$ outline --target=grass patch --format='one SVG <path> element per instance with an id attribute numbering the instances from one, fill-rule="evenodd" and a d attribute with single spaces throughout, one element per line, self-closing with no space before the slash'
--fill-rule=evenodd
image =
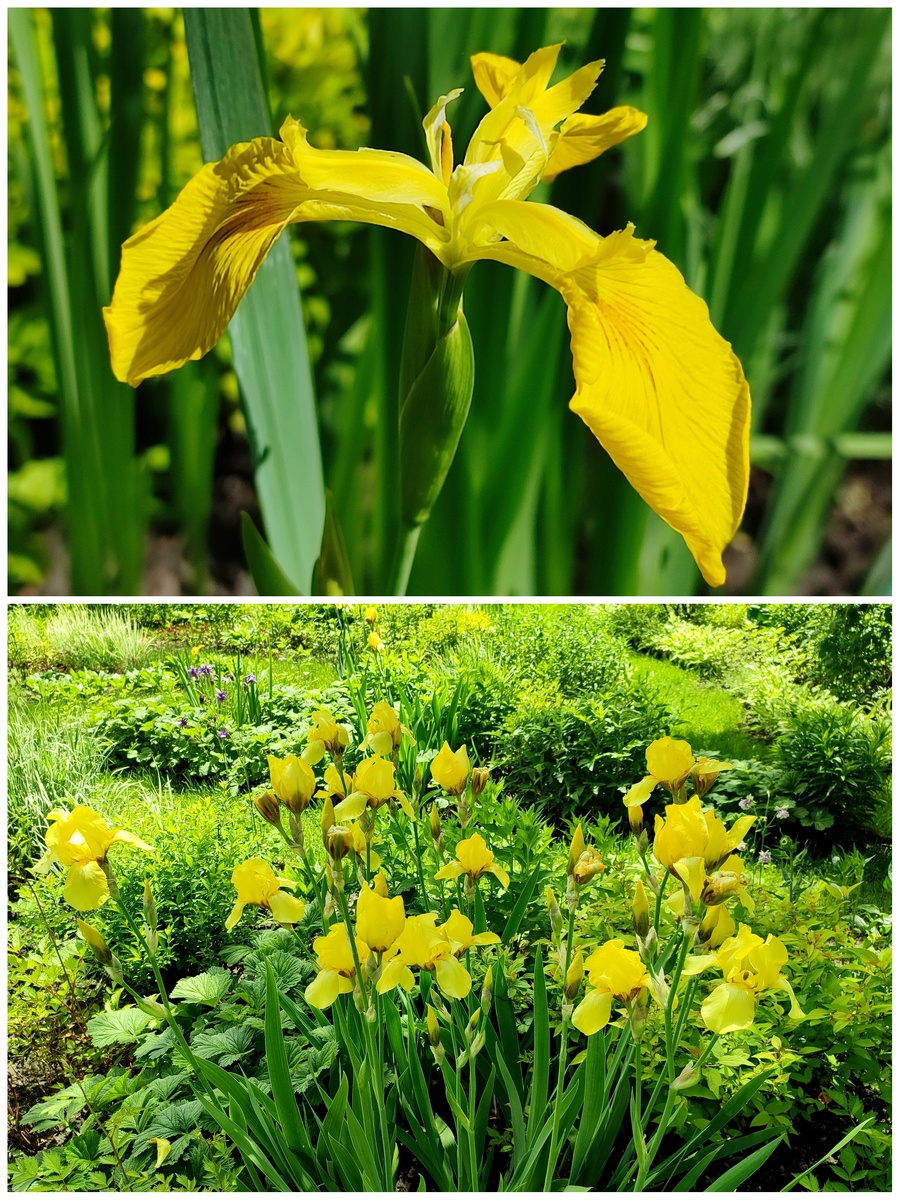
<path id="1" fill-rule="evenodd" d="M 720 687 L 699 680 L 695 674 L 673 663 L 632 651 L 628 655 L 628 660 L 638 679 L 649 683 L 660 696 L 678 715 L 672 730 L 673 735 L 688 740 L 695 752 L 714 751 L 722 757 L 743 759 L 768 757 L 769 747 L 747 732 L 744 726 L 744 712 L 740 701 Z"/>

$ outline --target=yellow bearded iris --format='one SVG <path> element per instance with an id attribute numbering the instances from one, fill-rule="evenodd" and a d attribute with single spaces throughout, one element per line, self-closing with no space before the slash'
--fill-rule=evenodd
<path id="1" fill-rule="evenodd" d="M 781 940 L 771 934 L 764 940 L 751 932 L 749 926 L 741 925 L 737 934 L 723 941 L 716 954 L 694 956 L 687 959 L 682 973 L 687 976 L 698 974 L 712 966 L 719 967 L 725 980 L 712 991 L 700 1008 L 706 1026 L 719 1035 L 749 1027 L 753 1022 L 757 999 L 763 991 L 783 990 L 791 999 L 790 1018 L 801 1021 L 805 1016 L 797 1001 L 790 983 L 780 970 L 788 960 L 788 952 Z"/>
<path id="2" fill-rule="evenodd" d="M 278 878 L 268 863 L 258 858 L 251 858 L 236 866 L 232 875 L 232 882 L 237 890 L 238 896 L 233 908 L 226 921 L 226 929 L 230 931 L 240 919 L 247 904 L 254 904 L 270 911 L 275 920 L 284 925 L 293 924 L 302 919 L 305 909 L 304 903 L 281 889 L 295 889 L 296 883 L 289 880 Z"/>
<path id="3" fill-rule="evenodd" d="M 394 943 L 403 931 L 406 919 L 402 897 L 388 898 L 386 882 L 383 875 L 377 874 L 374 887 L 363 885 L 357 902 L 356 917 L 357 936 L 374 952 L 383 953 Z"/>
<path id="4" fill-rule="evenodd" d="M 501 939 L 498 934 L 487 931 L 475 935 L 473 923 L 462 913 L 454 907 L 447 921 L 437 928 L 450 941 L 453 953 L 457 958 L 470 948 L 499 943 Z"/>
<path id="5" fill-rule="evenodd" d="M 55 862 L 69 868 L 63 894 L 67 903 L 81 912 L 97 908 L 109 898 L 110 893 L 108 880 L 103 866 L 110 847 L 117 842 L 128 844 L 147 851 L 153 851 L 151 847 L 138 837 L 118 827 L 109 827 L 98 813 L 88 806 L 78 805 L 70 813 L 63 809 L 51 811 L 47 817 L 52 823 L 46 832 L 45 839 L 48 849 L 34 869 L 42 874 Z"/>
<path id="6" fill-rule="evenodd" d="M 352 992 L 356 973 L 354 958 L 346 927 L 343 923 L 334 923 L 326 934 L 314 940 L 313 947 L 319 968 L 317 976 L 305 989 L 305 998 L 311 1006 L 321 1009 L 329 1007 L 340 994 Z M 369 955 L 369 947 L 356 936 L 355 945 L 359 962 L 364 963 Z"/>
<path id="7" fill-rule="evenodd" d="M 464 874 L 473 882 L 487 873 L 493 873 L 505 889 L 509 888 L 510 878 L 506 870 L 496 862 L 493 852 L 489 850 L 481 835 L 476 833 L 458 843 L 456 849 L 456 859 L 442 867 L 435 875 L 436 880 L 454 879 Z"/>
<path id="8" fill-rule="evenodd" d="M 267 760 L 270 772 L 270 780 L 273 792 L 291 811 L 298 815 L 304 811 L 316 790 L 316 781 L 314 773 L 307 762 L 292 753 L 283 759 L 268 755 Z"/>
<path id="9" fill-rule="evenodd" d="M 374 754 L 381 756 L 390 755 L 399 748 L 404 735 L 412 738 L 411 731 L 401 723 L 395 709 L 385 701 L 379 701 L 374 705 L 367 723 L 367 734 L 361 744 L 360 749 L 371 748 Z"/>
<path id="10" fill-rule="evenodd" d="M 674 804 L 666 806 L 664 819 L 656 814 L 653 851 L 657 861 L 688 886 L 694 901 L 699 900 L 707 877 L 723 864 L 740 842 L 755 820 L 755 816 L 743 816 L 737 819 L 729 831 L 711 810 L 704 813 L 699 796 L 694 795 L 686 804 Z"/>
<path id="11" fill-rule="evenodd" d="M 610 1018 L 614 998 L 626 1003 L 634 999 L 642 989 L 650 984 L 650 977 L 638 952 L 624 949 L 624 942 L 620 939 L 612 939 L 596 949 L 584 962 L 584 971 L 588 977 L 591 989 L 572 1014 L 572 1024 L 588 1037 L 607 1025 Z"/>
<path id="12" fill-rule="evenodd" d="M 428 913 L 407 918 L 402 932 L 385 956 L 385 966 L 376 986 L 381 995 L 399 985 L 408 991 L 415 984 L 411 968 L 423 969 L 432 973 L 442 993 L 450 998 L 463 999 L 471 989 L 471 977 L 455 956 L 451 942 L 436 926 L 437 914 Z"/>
<path id="13" fill-rule="evenodd" d="M 444 791 L 450 794 L 460 795 L 465 788 L 469 775 L 470 768 L 466 745 L 453 753 L 448 743 L 444 742 L 440 751 L 431 761 L 430 768 L 432 777 Z"/>
<path id="14" fill-rule="evenodd" d="M 348 810 L 344 816 L 358 816 L 366 806 L 376 809 L 391 800 L 396 800 L 405 813 L 412 819 L 414 815 L 412 808 L 404 793 L 395 787 L 394 764 L 378 756 L 362 759 L 356 769 L 353 779 L 354 793 L 336 808 L 335 812 L 347 806 Z M 350 805 L 359 803 L 359 811 L 349 811 Z"/>
<path id="15" fill-rule="evenodd" d="M 447 270 L 461 276 L 481 258 L 507 263 L 545 281 L 561 293 L 568 307 L 576 390 L 570 403 L 648 504 L 683 536 L 708 583 L 719 586 L 726 577 L 720 554 L 737 529 L 747 496 L 750 393 L 737 358 L 711 324 L 706 305 L 689 290 L 677 269 L 629 227 L 605 237 L 553 206 L 526 201 L 538 183 L 591 159 L 645 127 L 646 116 L 624 106 L 596 118 L 578 112 L 595 87 L 603 62 L 590 63 L 551 87 L 560 46 L 536 50 L 523 65 L 490 53 L 473 57 L 475 82 L 491 109 L 476 129 L 462 162 L 456 165 L 446 110 L 460 90 L 441 97 L 424 120 L 430 168 L 403 154 L 367 149 L 354 152 L 316 149 L 299 122 L 288 116 L 277 139 L 261 138 L 232 147 L 221 161 L 205 165 L 167 210 L 126 242 L 111 305 L 104 310 L 114 374 L 133 385 L 204 355 L 219 339 L 271 246 L 289 223 L 311 220 L 351 220 L 395 228 L 418 239 Z"/>

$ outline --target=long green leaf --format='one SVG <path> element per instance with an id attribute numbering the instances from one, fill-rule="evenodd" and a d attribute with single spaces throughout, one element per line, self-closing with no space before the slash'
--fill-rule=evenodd
<path id="1" fill-rule="evenodd" d="M 320 551 L 325 508 L 316 408 L 297 282 L 287 241 L 283 237 L 273 248 L 230 326 L 236 373 L 240 383 L 254 457 L 256 486 L 272 552 L 289 577 L 298 581 L 303 594 L 308 594 L 313 568 Z M 188 9 L 184 10 L 186 34 L 204 158 L 219 159 L 232 144 L 271 134 L 270 119 L 255 53 L 252 23 L 247 9 Z"/>
<path id="2" fill-rule="evenodd" d="M 760 1169 L 784 1139 L 785 1135 L 781 1134 L 768 1144 L 748 1156 L 725 1172 L 706 1187 L 704 1191 L 737 1191 L 743 1183 Z"/>

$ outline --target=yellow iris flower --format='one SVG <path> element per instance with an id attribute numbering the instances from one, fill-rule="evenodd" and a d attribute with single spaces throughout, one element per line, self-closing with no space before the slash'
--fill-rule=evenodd
<path id="1" fill-rule="evenodd" d="M 672 804 L 665 807 L 665 820 L 657 814 L 655 818 L 655 835 L 652 849 L 657 860 L 673 874 L 687 884 L 694 900 L 699 900 L 706 880 L 731 854 L 755 821 L 755 816 L 741 816 L 728 831 L 712 810 L 704 813 L 699 796 L 694 795 L 686 804 Z"/>
<path id="2" fill-rule="evenodd" d="M 364 884 L 357 899 L 356 917 L 356 931 L 359 938 L 374 952 L 383 953 L 398 939 L 403 930 L 406 919 L 402 897 L 388 898 L 386 882 L 383 875 L 377 874 L 374 888 Z"/>
<path id="3" fill-rule="evenodd" d="M 499 943 L 501 939 L 497 933 L 486 931 L 475 935 L 473 923 L 459 910 L 454 907 L 447 921 L 437 928 L 450 942 L 453 953 L 458 959 L 469 948 Z"/>
<path id="4" fill-rule="evenodd" d="M 371 748 L 374 754 L 381 756 L 389 755 L 399 748 L 404 735 L 412 738 L 411 731 L 401 723 L 394 707 L 383 700 L 374 705 L 367 723 L 367 735 L 360 745 L 361 749 Z"/>
<path id="5" fill-rule="evenodd" d="M 45 835 L 47 850 L 34 869 L 42 874 L 55 862 L 69 869 L 62 896 L 67 903 L 81 912 L 99 908 L 110 896 L 108 880 L 103 865 L 110 848 L 116 842 L 128 844 L 146 851 L 152 851 L 152 847 L 135 835 L 115 826 L 109 827 L 97 812 L 88 806 L 78 805 L 70 812 L 64 809 L 52 810 L 47 817 L 52 822 Z"/>
<path id="6" fill-rule="evenodd" d="M 472 58 L 475 83 L 490 106 L 457 165 L 445 112 L 460 90 L 441 97 L 423 121 L 430 167 L 400 153 L 369 149 L 354 152 L 316 149 L 293 116 L 284 120 L 279 139 L 259 138 L 232 147 L 220 162 L 206 164 L 167 210 L 126 242 L 111 305 L 104 309 L 114 375 L 132 385 L 203 356 L 217 342 L 271 247 L 288 224 L 310 220 L 350 220 L 392 227 L 417 238 L 449 272 L 464 273 L 478 260 L 491 259 L 524 270 L 559 290 L 568 306 L 576 390 L 570 403 L 648 504 L 683 536 L 708 583 L 719 586 L 726 577 L 720 554 L 738 526 L 745 503 L 749 468 L 749 390 L 731 346 L 713 329 L 705 303 L 690 291 L 678 270 L 647 241 L 635 237 L 633 225 L 603 238 L 562 210 L 526 200 L 540 181 L 589 160 L 645 127 L 646 117 L 632 108 L 619 108 L 597 118 L 579 115 L 603 67 L 598 60 L 549 87 L 561 46 L 538 49 L 522 64 L 488 53 Z"/>
<path id="7" fill-rule="evenodd" d="M 340 757 L 349 743 L 349 734 L 345 726 L 338 723 L 331 712 L 327 710 L 317 710 L 311 714 L 312 725 L 306 735 L 308 746 L 303 758 L 314 765 L 320 761 L 327 751 L 334 757 Z"/>
<path id="8" fill-rule="evenodd" d="M 741 925 L 737 935 L 726 939 L 715 954 L 688 957 L 682 974 L 689 976 L 698 974 L 712 966 L 719 967 L 725 980 L 712 991 L 700 1008 L 706 1026 L 719 1035 L 749 1027 L 753 1022 L 757 999 L 763 991 L 784 990 L 791 999 L 790 1018 L 801 1021 L 805 1016 L 797 1001 L 790 983 L 780 970 L 788 960 L 788 952 L 781 940 L 771 934 L 764 940 L 751 932 L 749 926 Z"/>
<path id="9" fill-rule="evenodd" d="M 347 815 L 357 816 L 366 805 L 374 810 L 391 800 L 396 800 L 408 817 L 415 817 L 412 808 L 404 793 L 395 787 L 393 763 L 377 756 L 362 759 L 356 769 L 353 779 L 354 793 L 344 801 L 343 805 L 350 806 L 352 802 L 357 803 L 362 796 L 363 802 L 359 807 L 359 812 L 348 812 Z M 339 805 L 336 812 L 343 806 Z"/>
<path id="10" fill-rule="evenodd" d="M 233 908 L 226 921 L 226 929 L 230 931 L 240 919 L 247 904 L 254 904 L 270 911 L 275 920 L 284 925 L 293 924 L 302 919 L 305 909 L 302 901 L 286 893 L 283 888 L 293 889 L 297 886 L 295 882 L 277 877 L 269 864 L 259 858 L 250 858 L 234 868 L 232 882 L 237 890 L 238 896 Z"/>
<path id="11" fill-rule="evenodd" d="M 267 760 L 270 772 L 270 780 L 273 792 L 292 812 L 299 815 L 308 805 L 316 790 L 316 778 L 309 764 L 297 755 L 291 754 L 282 759 L 267 754 Z"/>
<path id="12" fill-rule="evenodd" d="M 459 796 L 465 788 L 469 776 L 470 766 L 466 746 L 462 746 L 454 753 L 445 740 L 440 751 L 431 761 L 430 768 L 432 777 L 446 793 Z"/>
<path id="13" fill-rule="evenodd" d="M 437 914 L 429 913 L 407 918 L 402 932 L 385 956 L 385 966 L 376 986 L 379 993 L 384 993 L 398 986 L 410 991 L 415 981 L 411 968 L 424 969 L 432 973 L 442 993 L 450 998 L 463 999 L 471 989 L 471 977 L 455 956 L 451 942 L 436 926 Z"/>
<path id="14" fill-rule="evenodd" d="M 509 888 L 510 878 L 506 870 L 496 862 L 493 852 L 489 850 L 481 835 L 476 833 L 458 843 L 456 849 L 456 859 L 442 867 L 435 875 L 436 880 L 454 879 L 464 874 L 473 882 L 487 873 L 493 873 L 505 889 Z"/>
<path id="15" fill-rule="evenodd" d="M 652 981 L 638 953 L 624 948 L 624 942 L 620 939 L 612 939 L 596 949 L 584 962 L 584 971 L 588 977 L 591 989 L 572 1014 L 572 1024 L 588 1037 L 603 1028 L 610 1020 L 613 998 L 627 1003 Z"/>
<path id="16" fill-rule="evenodd" d="M 319 971 L 316 977 L 305 989 L 305 998 L 311 1006 L 321 1009 L 329 1007 L 340 994 L 352 992 L 356 973 L 352 950 L 346 928 L 342 922 L 331 925 L 327 934 L 316 938 L 313 943 L 313 950 L 316 955 Z M 357 955 L 361 964 L 369 957 L 369 947 L 357 936 L 355 940 Z"/>

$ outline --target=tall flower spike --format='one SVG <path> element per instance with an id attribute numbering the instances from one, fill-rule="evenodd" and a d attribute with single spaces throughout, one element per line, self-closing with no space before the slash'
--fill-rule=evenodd
<path id="1" fill-rule="evenodd" d="M 168 209 L 126 242 L 111 304 L 104 310 L 114 374 L 133 385 L 204 355 L 217 342 L 269 250 L 288 224 L 310 220 L 352 220 L 395 228 L 419 240 L 448 272 L 461 280 L 472 264 L 485 258 L 522 269 L 558 289 L 567 304 L 576 389 L 569 406 L 582 418 L 645 501 L 684 538 L 708 583 L 718 586 L 726 579 L 721 554 L 739 524 L 746 498 L 749 469 L 749 390 L 732 348 L 713 328 L 706 305 L 688 289 L 679 271 L 629 226 L 604 238 L 557 207 L 526 201 L 539 182 L 591 159 L 644 127 L 644 115 L 625 106 L 595 118 L 578 113 L 594 87 L 603 63 L 592 62 L 550 87 L 561 46 L 540 48 L 522 64 L 487 53 L 473 57 L 476 83 L 492 107 L 476 130 L 461 162 L 454 166 L 447 108 L 460 91 L 441 97 L 424 121 L 431 168 L 403 154 L 377 150 L 320 150 L 310 144 L 305 127 L 289 116 L 277 139 L 259 138 L 232 147 L 220 161 L 205 165 Z M 463 374 L 471 343 L 460 348 L 458 368 Z"/>

